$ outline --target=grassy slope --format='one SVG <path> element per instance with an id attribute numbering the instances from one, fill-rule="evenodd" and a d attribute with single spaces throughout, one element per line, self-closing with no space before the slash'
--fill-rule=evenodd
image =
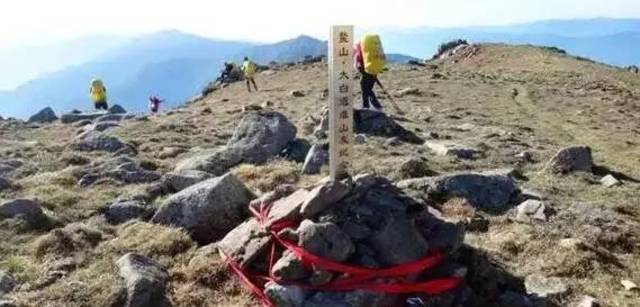
<path id="1" fill-rule="evenodd" d="M 485 155 L 470 161 L 434 156 L 425 147 L 407 144 L 389 146 L 382 138 L 370 137 L 366 144 L 356 145 L 354 166 L 357 172 L 373 172 L 393 177 L 398 164 L 409 157 L 424 157 L 432 170 L 442 173 L 459 170 L 518 166 L 528 180 L 521 184 L 540 191 L 549 197 L 549 203 L 559 210 L 577 202 L 602 203 L 628 213 L 628 218 L 637 221 L 640 217 L 639 185 L 631 183 L 610 190 L 592 182 L 600 177 L 587 175 L 549 176 L 539 172 L 548 158 L 561 147 L 573 144 L 586 144 L 592 146 L 595 162 L 633 178 L 640 178 L 640 77 L 630 73 L 552 53 L 539 48 L 486 45 L 474 58 L 437 61 L 438 69 L 395 67 L 380 77 L 388 89 L 418 88 L 422 94 L 394 98 L 408 114 L 401 124 L 419 134 L 436 133 L 441 138 L 484 149 Z M 247 300 L 235 283 L 227 278 L 214 256 L 211 267 L 188 263 L 196 247 L 177 231 L 158 226 L 141 225 L 112 227 L 98 223 L 90 226 L 104 234 L 97 247 L 78 245 L 70 249 L 84 259 L 71 276 L 38 291 L 21 292 L 16 296 L 21 304 L 32 307 L 46 301 L 52 306 L 91 306 L 109 301 L 116 275 L 112 261 L 127 251 L 138 251 L 162 259 L 172 273 L 170 296 L 176 306 L 237 305 L 247 305 Z M 198 148 L 222 145 L 230 137 L 242 106 L 270 101 L 295 123 L 301 124 L 308 115 L 316 116 L 326 103 L 319 96 L 326 86 L 326 68 L 318 65 L 290 68 L 257 78 L 260 93 L 247 94 L 244 84 L 235 84 L 171 115 L 154 118 L 149 122 L 128 122 L 113 132 L 138 146 L 141 160 L 152 161 L 162 171 L 169 171 L 176 162 Z M 576 255 L 557 250 L 557 241 L 563 237 L 553 231 L 556 224 L 532 226 L 511 223 L 502 216 L 490 217 L 493 225 L 487 234 L 468 234 L 468 243 L 490 251 L 494 258 L 517 277 L 536 272 L 569 277 L 574 290 L 569 301 L 587 293 L 597 297 L 607 306 L 630 306 L 639 299 L 637 295 L 624 296 L 618 281 L 623 278 L 640 281 L 640 250 L 636 244 L 635 254 L 621 255 L 623 268 L 600 265 L 579 270 L 584 262 L 568 260 L 588 257 L 583 253 Z M 76 129 L 56 123 L 47 127 L 28 129 L 4 128 L 0 130 L 0 157 L 21 156 L 40 171 L 17 181 L 23 188 L 15 192 L 0 194 L 0 198 L 35 197 L 42 199 L 51 213 L 64 223 L 82 220 L 95 214 L 95 209 L 119 195 L 135 193 L 141 186 L 121 187 L 106 185 L 83 190 L 68 179 L 73 168 L 58 161 Z M 0 227 L 0 234 L 9 239 L 0 243 L 0 267 L 16 272 L 21 282 L 33 283 L 43 276 L 48 263 L 64 255 L 54 249 L 44 259 L 36 258 L 35 250 L 42 249 L 42 232 L 17 233 L 9 227 Z M 243 166 L 234 169 L 253 189 L 266 190 L 278 183 L 291 182 L 306 185 L 314 182 L 321 176 L 300 176 L 298 164 L 276 161 L 263 167 Z M 166 233 L 164 237 L 146 242 L 136 240 L 127 227 L 134 227 L 141 233 Z M 174 158 L 159 158 L 165 147 L 182 147 L 186 152 Z M 523 165 L 513 156 L 524 150 L 532 151 L 536 162 Z M 292 89 L 306 92 L 306 97 L 294 98 L 287 95 Z M 457 128 L 466 122 L 474 126 L 470 131 Z M 94 160 L 107 158 L 98 154 L 86 155 Z"/>

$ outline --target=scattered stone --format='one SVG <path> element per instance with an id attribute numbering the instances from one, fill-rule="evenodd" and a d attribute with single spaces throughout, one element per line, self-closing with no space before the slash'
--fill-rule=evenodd
<path id="1" fill-rule="evenodd" d="M 308 193 L 308 195 L 302 204 L 300 210 L 302 217 L 307 218 L 312 218 L 319 213 L 324 211 L 345 197 L 351 190 L 350 186 L 339 181 L 329 181 L 316 187 Z"/>
<path id="2" fill-rule="evenodd" d="M 406 88 L 397 91 L 397 95 L 398 97 L 402 97 L 412 95 L 416 95 L 416 96 L 421 94 L 421 92 L 419 89 L 415 88 Z"/>
<path id="3" fill-rule="evenodd" d="M 299 98 L 300 97 L 304 97 L 305 95 L 305 93 L 301 91 L 297 90 L 292 90 L 294 91 L 290 91 L 289 94 L 290 96 Z"/>
<path id="4" fill-rule="evenodd" d="M 593 297 L 586 295 L 582 298 L 582 300 L 575 306 L 578 307 L 596 307 L 600 306 L 600 305 L 597 299 Z"/>
<path id="5" fill-rule="evenodd" d="M 519 153 L 516 156 L 514 156 L 524 162 L 529 162 L 533 161 L 533 154 L 529 151 L 523 151 Z"/>
<path id="6" fill-rule="evenodd" d="M 127 113 L 125 109 L 119 105 L 117 104 L 115 104 L 109 108 L 108 112 L 112 114 L 122 114 Z"/>
<path id="7" fill-rule="evenodd" d="M 77 171 L 75 175 L 79 180 L 78 185 L 85 187 L 94 184 L 102 180 L 109 179 L 128 184 L 135 183 L 145 183 L 154 182 L 162 177 L 156 172 L 147 170 L 141 167 L 140 164 L 131 158 L 126 156 L 119 156 L 103 162 L 104 163 Z"/>
<path id="8" fill-rule="evenodd" d="M 113 153 L 117 152 L 129 154 L 137 154 L 136 149 L 131 145 L 125 143 L 116 137 L 103 134 L 92 134 L 81 140 L 77 141 L 71 145 L 71 149 L 82 151 L 104 151 Z"/>
<path id="9" fill-rule="evenodd" d="M 551 158 L 545 167 L 545 170 L 552 172 L 565 174 L 570 172 L 577 171 L 592 172 L 593 164 L 591 150 L 589 146 L 572 146 L 574 147 L 569 147 L 559 150 L 553 158 Z"/>
<path id="10" fill-rule="evenodd" d="M 295 286 L 285 286 L 278 284 L 274 282 L 268 282 L 265 286 L 264 293 L 274 302 L 275 306 L 282 307 L 293 307 L 302 306 L 305 299 L 305 294 L 303 289 L 299 287 Z"/>
<path id="11" fill-rule="evenodd" d="M 419 158 L 410 158 L 402 163 L 399 167 L 396 172 L 397 178 L 402 180 L 404 179 L 419 178 L 428 176 L 434 174 L 428 167 L 425 159 Z"/>
<path id="12" fill-rule="evenodd" d="M 454 156 L 461 159 L 473 159 L 478 154 L 482 152 L 478 149 L 448 142 L 436 142 L 428 141 L 424 144 L 436 154 L 442 156 Z"/>
<path id="13" fill-rule="evenodd" d="M 27 199 L 17 199 L 0 204 L 0 217 L 9 218 L 20 218 L 24 219 L 28 221 L 35 220 L 44 216 L 41 206 L 39 202 Z"/>
<path id="14" fill-rule="evenodd" d="M 514 292 L 508 291 L 500 295 L 499 299 L 500 307 L 534 307 L 534 303 L 526 296 L 519 293 Z"/>
<path id="15" fill-rule="evenodd" d="M 68 124 L 83 121 L 92 121 L 106 114 L 105 112 L 95 112 L 91 113 L 71 113 L 63 114 L 60 119 L 62 123 Z"/>
<path id="16" fill-rule="evenodd" d="M 602 178 L 600 181 L 604 187 L 605 186 L 607 188 L 612 188 L 610 187 L 618 186 L 622 184 L 618 179 L 613 176 L 614 175 L 609 174 Z"/>
<path id="17" fill-rule="evenodd" d="M 97 123 L 92 125 L 84 128 L 87 131 L 93 131 L 102 132 L 108 129 L 115 127 L 119 127 L 120 125 L 116 122 L 99 122 Z"/>
<path id="18" fill-rule="evenodd" d="M 173 193 L 179 192 L 188 187 L 213 177 L 213 175 L 209 173 L 201 171 L 195 170 L 182 170 L 168 173 L 163 176 L 161 180 L 163 185 L 167 188 L 168 192 Z"/>
<path id="19" fill-rule="evenodd" d="M 391 137 L 385 141 L 385 146 L 389 147 L 393 147 L 398 146 L 402 144 L 402 140 L 398 137 Z"/>
<path id="20" fill-rule="evenodd" d="M 520 192 L 520 198 L 524 200 L 532 199 L 537 200 L 544 200 L 545 198 L 542 193 L 539 192 L 531 189 L 522 188 Z"/>
<path id="21" fill-rule="evenodd" d="M 13 301 L 12 300 L 0 298 L 0 307 L 17 307 Z"/>
<path id="22" fill-rule="evenodd" d="M 529 223 L 534 220 L 541 221 L 547 221 L 547 215 L 545 214 L 546 208 L 545 204 L 541 201 L 537 200 L 527 200 L 519 205 L 518 205 L 517 209 L 516 220 L 525 223 Z"/>
<path id="23" fill-rule="evenodd" d="M 28 121 L 30 123 L 50 123 L 55 121 L 59 119 L 51 107 L 46 107 L 37 113 L 31 116 Z"/>
<path id="24" fill-rule="evenodd" d="M 476 129 L 476 126 L 473 124 L 469 123 L 465 123 L 456 127 L 455 129 L 461 131 L 471 131 Z"/>
<path id="25" fill-rule="evenodd" d="M 9 180 L 2 177 L 0 177 L 0 192 L 6 190 L 10 189 L 13 185 L 12 184 Z"/>
<path id="26" fill-rule="evenodd" d="M 266 230 L 255 218 L 251 218 L 238 226 L 226 234 L 226 235 L 217 245 L 224 254 L 224 255 L 233 259 L 242 267 L 247 267 L 263 252 L 264 252 L 271 242 L 272 238 L 270 234 Z"/>
<path id="27" fill-rule="evenodd" d="M 633 281 L 627 280 L 622 280 L 621 283 L 625 289 L 625 290 L 630 291 L 636 290 L 640 290 L 640 289 Z"/>
<path id="28" fill-rule="evenodd" d="M 317 144 L 312 146 L 307 155 L 304 162 L 302 170 L 302 174 L 319 174 L 323 166 L 328 164 L 329 160 L 328 144 Z"/>
<path id="29" fill-rule="evenodd" d="M 577 250 L 579 248 L 584 246 L 584 244 L 581 239 L 573 238 L 564 238 L 566 239 L 561 239 L 559 242 L 559 246 L 560 246 L 564 248 Z"/>
<path id="30" fill-rule="evenodd" d="M 124 307 L 147 307 L 162 306 L 166 303 L 165 291 L 165 287 L 169 276 L 167 271 L 162 265 L 151 259 L 142 255 L 132 253 L 128 253 L 121 257 L 116 263 L 119 269 L 119 275 L 124 278 L 127 296 Z"/>
<path id="31" fill-rule="evenodd" d="M 365 135 L 363 134 L 357 134 L 354 136 L 354 140 L 355 144 L 365 144 L 367 141 L 367 139 Z"/>
<path id="32" fill-rule="evenodd" d="M 162 151 L 158 154 L 158 158 L 161 159 L 175 158 L 177 156 L 187 151 L 188 150 L 182 147 L 163 147 Z"/>
<path id="33" fill-rule="evenodd" d="M 336 225 L 332 223 L 316 223 L 310 220 L 304 220 L 297 229 L 300 237 L 298 244 L 307 251 L 314 255 L 321 257 L 330 259 L 334 261 L 342 262 L 349 258 L 355 251 L 355 247 L 351 239 Z"/>
<path id="34" fill-rule="evenodd" d="M 152 217 L 155 211 L 153 207 L 145 205 L 144 203 L 137 201 L 125 201 L 123 202 L 117 202 L 112 204 L 106 208 L 104 214 L 108 222 L 112 224 L 120 224 L 130 220 L 135 219 L 147 220 Z"/>
<path id="35" fill-rule="evenodd" d="M 397 186 L 416 198 L 428 201 L 430 199 L 446 199 L 456 197 L 460 197 L 468 199 L 474 207 L 489 210 L 505 211 L 512 197 L 518 190 L 516 183 L 510 176 L 500 174 L 494 171 L 480 173 L 476 172 L 462 172 L 432 177 L 405 180 L 397 183 Z"/>
<path id="36" fill-rule="evenodd" d="M 541 298 L 545 298 L 549 299 L 558 298 L 564 296 L 568 291 L 568 287 L 566 283 L 562 278 L 554 277 L 546 277 L 539 275 L 530 275 L 525 278 L 525 285 L 527 293 L 536 297 Z"/>
<path id="37" fill-rule="evenodd" d="M 307 141 L 303 139 L 296 139 L 288 144 L 286 148 L 280 153 L 280 156 L 292 161 L 294 161 L 302 164 L 305 160 L 307 155 L 311 148 L 311 144 Z"/>
<path id="38" fill-rule="evenodd" d="M 248 214 L 246 207 L 255 196 L 233 174 L 229 173 L 223 176 L 210 179 L 191 186 L 166 199 L 161 205 L 151 221 L 155 223 L 185 228 L 198 243 L 209 243 L 219 239 L 242 222 Z"/>
<path id="39" fill-rule="evenodd" d="M 108 114 L 101 116 L 95 120 L 96 123 L 105 122 L 119 122 L 123 120 L 124 119 L 124 115 L 120 114 Z"/>
<path id="40" fill-rule="evenodd" d="M 15 285 L 15 281 L 13 277 L 10 273 L 0 270 L 0 297 L 11 292 L 14 289 Z"/>
<path id="41" fill-rule="evenodd" d="M 76 127 L 80 128 L 90 124 L 92 124 L 93 121 L 88 119 L 83 119 L 85 120 L 81 120 L 75 123 L 73 126 Z"/>

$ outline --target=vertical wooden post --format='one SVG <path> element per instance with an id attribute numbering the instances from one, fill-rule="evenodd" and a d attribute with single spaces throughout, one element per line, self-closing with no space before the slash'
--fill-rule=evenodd
<path id="1" fill-rule="evenodd" d="M 353 79 L 353 46 L 354 42 L 353 31 L 353 26 L 345 25 L 331 27 L 328 52 L 329 62 L 329 101 L 330 105 L 329 122 L 330 154 L 330 178 L 333 180 L 338 180 L 348 176 L 352 158 L 351 149 L 353 138 L 353 94 L 355 91 Z"/>

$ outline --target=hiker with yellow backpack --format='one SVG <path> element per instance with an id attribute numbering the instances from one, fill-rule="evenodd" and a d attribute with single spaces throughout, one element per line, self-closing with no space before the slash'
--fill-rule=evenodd
<path id="1" fill-rule="evenodd" d="M 259 91 L 258 90 L 255 80 L 255 74 L 257 69 L 257 65 L 247 57 L 244 57 L 244 61 L 242 67 L 242 69 L 246 83 L 248 91 L 249 92 L 251 92 L 251 89 L 250 84 L 253 84 L 255 91 Z"/>
<path id="2" fill-rule="evenodd" d="M 93 79 L 90 85 L 90 89 L 89 93 L 94 103 L 95 110 L 105 109 L 103 110 L 108 110 L 106 88 L 103 83 L 101 79 Z"/>
<path id="3" fill-rule="evenodd" d="M 374 111 L 382 111 L 382 106 L 379 102 L 373 89 L 376 83 L 380 84 L 376 76 L 384 70 L 386 59 L 381 41 L 377 34 L 365 34 L 362 38 L 355 46 L 354 59 L 356 68 L 361 74 L 360 86 L 361 84 L 363 109 L 369 109 L 370 105 L 373 106 Z"/>

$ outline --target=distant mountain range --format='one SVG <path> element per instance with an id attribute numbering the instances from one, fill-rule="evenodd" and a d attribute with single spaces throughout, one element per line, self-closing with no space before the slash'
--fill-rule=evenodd
<path id="1" fill-rule="evenodd" d="M 327 53 L 327 42 L 306 36 L 272 44 L 260 44 L 237 41 L 221 41 L 173 31 L 166 31 L 133 38 L 103 37 L 87 38 L 45 48 L 28 48 L 22 51 L 0 51 L 0 85 L 31 78 L 12 91 L 0 91 L 0 116 L 24 118 L 49 105 L 58 112 L 65 112 L 75 108 L 86 109 L 91 107 L 88 95 L 88 82 L 95 77 L 101 77 L 106 83 L 111 103 L 117 103 L 132 111 L 144 111 L 147 97 L 154 94 L 166 99 L 169 106 L 174 106 L 197 94 L 206 83 L 216 77 L 224 61 L 229 59 L 239 62 L 245 54 L 259 63 L 294 61 L 309 55 L 315 56 Z M 431 58 L 440 43 L 461 37 L 472 42 L 498 42 L 555 46 L 566 50 L 570 53 L 614 65 L 623 66 L 640 63 L 640 19 L 590 19 L 549 21 L 494 27 L 385 29 L 377 30 L 381 35 L 390 60 L 403 63 L 412 58 Z"/>

